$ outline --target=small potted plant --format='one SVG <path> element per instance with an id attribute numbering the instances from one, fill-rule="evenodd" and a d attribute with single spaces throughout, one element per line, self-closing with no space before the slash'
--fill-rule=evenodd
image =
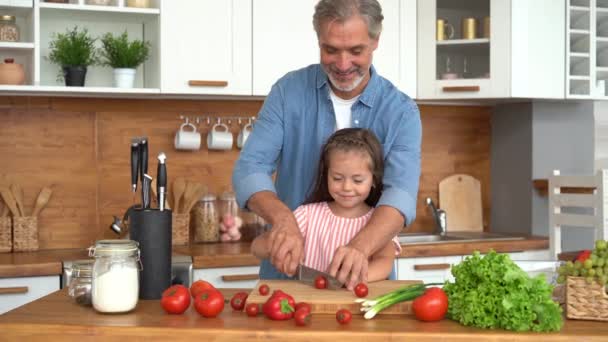
<path id="1" fill-rule="evenodd" d="M 94 45 L 96 40 L 90 36 L 87 29 L 79 30 L 77 26 L 71 30 L 67 30 L 66 33 L 55 33 L 49 47 L 50 51 L 48 58 L 52 62 L 61 66 L 66 86 L 84 86 L 87 69 L 88 65 L 93 65 L 97 63 L 97 51 Z"/>
<path id="2" fill-rule="evenodd" d="M 127 31 L 116 37 L 110 33 L 105 34 L 101 39 L 102 44 L 101 55 L 103 60 L 103 64 L 114 68 L 114 86 L 121 88 L 132 88 L 134 83 L 136 68 L 147 60 L 149 56 L 150 46 L 150 42 L 138 40 L 129 41 Z"/>

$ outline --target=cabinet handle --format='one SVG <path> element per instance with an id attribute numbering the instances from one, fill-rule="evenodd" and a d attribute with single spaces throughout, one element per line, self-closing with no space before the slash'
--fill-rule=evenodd
<path id="1" fill-rule="evenodd" d="M 444 92 L 478 92 L 480 91 L 480 87 L 478 86 L 444 86 L 443 89 Z"/>
<path id="2" fill-rule="evenodd" d="M 27 286 L 22 286 L 24 287 L 6 287 L 0 288 L 0 295 L 5 294 L 22 294 L 27 293 L 29 289 Z"/>
<path id="3" fill-rule="evenodd" d="M 448 269 L 452 266 L 451 265 L 446 263 L 441 263 L 443 264 L 430 264 L 414 265 L 414 270 L 422 271 L 429 270 L 435 270 Z"/>
<path id="4" fill-rule="evenodd" d="M 257 274 L 245 274 L 241 275 L 225 275 L 221 276 L 222 280 L 226 282 L 237 281 L 257 280 L 259 279 L 259 275 Z"/>
<path id="5" fill-rule="evenodd" d="M 188 82 L 189 86 L 198 86 L 219 87 L 224 87 L 228 86 L 228 82 L 226 81 L 221 81 L 201 80 L 191 80 Z"/>

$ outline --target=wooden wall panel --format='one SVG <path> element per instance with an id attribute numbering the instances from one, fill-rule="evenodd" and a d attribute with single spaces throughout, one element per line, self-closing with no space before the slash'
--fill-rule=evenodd
<path id="1" fill-rule="evenodd" d="M 173 136 L 180 123 L 179 115 L 196 116 L 254 116 L 262 105 L 262 101 L 143 100 L 30 97 L 0 97 L 0 156 L 4 162 L 0 163 L 0 182 L 18 182 L 25 189 L 25 201 L 31 208 L 41 186 L 52 185 L 54 190 L 53 198 L 40 217 L 40 239 L 42 249 L 88 247 L 95 239 L 115 237 L 108 228 L 113 215 L 122 216 L 127 207 L 140 201 L 130 191 L 129 146 L 131 137 L 144 135 L 150 137 L 150 155 L 149 172 L 156 175 L 156 156 L 160 150 L 168 154 L 168 170 L 170 179 L 181 176 L 204 183 L 216 193 L 230 188 L 232 166 L 238 155 L 238 148 L 225 152 L 208 151 L 204 140 L 210 127 L 204 123 L 200 124 L 203 141 L 203 149 L 193 152 L 176 151 L 173 147 Z M 421 107 L 423 127 L 422 168 L 417 211 L 418 218 L 408 231 L 427 231 L 432 229 L 431 217 L 425 207 L 423 198 L 430 197 L 437 201 L 438 181 L 454 173 L 468 173 L 479 179 L 482 185 L 484 213 L 484 228 L 488 228 L 490 213 L 490 107 L 448 106 L 425 106 Z M 231 122 L 235 140 L 239 129 L 237 122 Z"/>

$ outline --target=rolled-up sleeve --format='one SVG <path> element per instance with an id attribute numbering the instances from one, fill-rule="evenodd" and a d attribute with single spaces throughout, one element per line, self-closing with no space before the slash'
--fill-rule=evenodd
<path id="1" fill-rule="evenodd" d="M 284 130 L 283 121 L 283 97 L 280 87 L 275 84 L 265 101 L 254 125 L 253 130 L 246 142 L 235 165 L 232 177 L 232 182 L 236 195 L 237 203 L 244 209 L 250 197 L 254 194 L 261 191 L 276 191 L 271 175 L 275 172 L 282 148 Z"/>
<path id="2" fill-rule="evenodd" d="M 390 136 L 394 138 L 389 146 L 389 150 L 385 152 L 385 169 L 383 181 L 384 187 L 383 193 L 377 205 L 383 205 L 390 206 L 398 210 L 404 217 L 408 226 L 413 222 L 416 216 L 416 204 L 419 184 L 420 170 L 420 151 L 422 132 L 419 109 L 414 102 L 409 100 L 405 112 L 401 117 L 398 125 L 394 127 L 395 131 L 391 132 Z"/>

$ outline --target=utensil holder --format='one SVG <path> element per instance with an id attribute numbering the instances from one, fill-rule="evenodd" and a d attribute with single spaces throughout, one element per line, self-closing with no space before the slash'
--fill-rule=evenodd
<path id="1" fill-rule="evenodd" d="M 6 253 L 12 251 L 12 230 L 11 221 L 10 217 L 0 217 L 0 253 Z"/>
<path id="2" fill-rule="evenodd" d="M 130 239 L 138 242 L 140 251 L 140 258 L 142 266 L 142 270 L 139 274 L 139 299 L 160 299 L 163 291 L 168 288 L 171 284 L 172 222 L 172 210 L 167 210 L 161 211 L 157 209 L 135 209 L 129 216 L 129 225 Z"/>
<path id="3" fill-rule="evenodd" d="M 566 282 L 566 316 L 570 319 L 604 321 L 608 321 L 608 297 L 605 286 L 599 284 L 596 280 L 589 284 L 586 282 L 584 277 L 567 277 Z"/>
<path id="4" fill-rule="evenodd" d="M 182 213 L 183 214 L 176 214 L 172 215 L 172 245 L 186 245 L 189 243 L 190 231 L 190 215 Z"/>
<path id="5" fill-rule="evenodd" d="M 35 251 L 39 249 L 38 230 L 38 221 L 37 217 L 31 216 L 25 217 L 13 217 L 13 251 L 18 252 Z"/>

